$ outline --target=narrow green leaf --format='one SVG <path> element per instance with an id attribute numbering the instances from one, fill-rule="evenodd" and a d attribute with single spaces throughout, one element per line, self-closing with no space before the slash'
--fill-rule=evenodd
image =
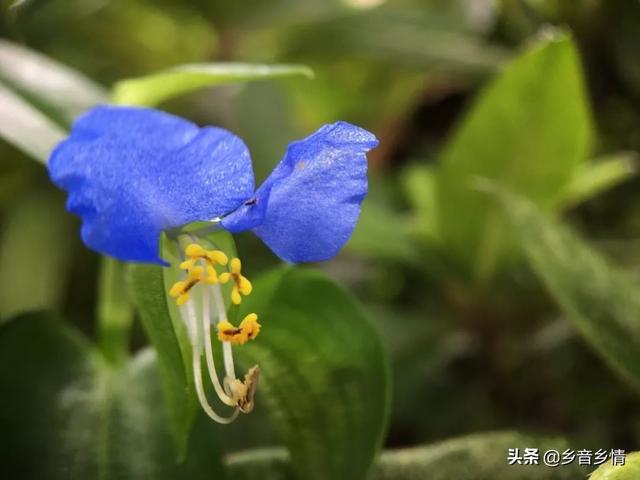
<path id="1" fill-rule="evenodd" d="M 158 356 L 158 363 L 172 431 L 179 456 L 183 457 L 186 452 L 189 435 L 198 406 L 193 385 L 193 378 L 188 341 L 183 326 L 179 320 L 172 318 L 166 299 L 162 267 L 150 265 L 134 265 L 131 269 L 131 285 L 143 325 Z"/>
<path id="2" fill-rule="evenodd" d="M 66 134 L 64 130 L 43 114 L 20 97 L 12 90 L 0 84 L 0 123 L 0 137 L 41 163 L 46 164 L 49 154 L 55 145 L 64 138 Z"/>
<path id="3" fill-rule="evenodd" d="M 529 48 L 503 71 L 480 95 L 442 155 L 438 184 L 439 222 L 444 243 L 479 282 L 490 278 L 511 245 L 504 223 L 487 197 L 473 189 L 476 177 L 487 178 L 508 189 L 529 198 L 545 209 L 549 209 L 566 183 L 572 179 L 577 168 L 588 156 L 592 125 L 575 44 L 567 34 L 557 33 L 549 35 Z"/>
<path id="4" fill-rule="evenodd" d="M 569 447 L 564 439 L 529 436 L 513 432 L 495 432 L 478 434 L 447 440 L 440 443 L 396 450 L 388 450 L 383 452 L 376 461 L 369 477 L 370 480 L 485 480 L 489 479 L 512 480 L 573 480 L 586 477 L 586 469 L 576 463 L 555 468 L 549 467 L 541 463 L 537 465 L 509 465 L 507 460 L 509 448 L 518 448 L 522 454 L 525 448 L 537 448 L 541 455 L 549 449 L 560 453 Z M 229 455 L 226 460 L 230 480 L 247 480 L 257 478 L 268 480 L 292 480 L 296 478 L 293 473 L 289 456 L 285 449 L 265 448 Z"/>
<path id="5" fill-rule="evenodd" d="M 3 474 L 9 478 L 86 479 L 112 480 L 127 479 L 166 480 L 179 478 L 200 479 L 223 478 L 216 431 L 208 424 L 197 429 L 184 463 L 176 463 L 172 448 L 171 435 L 164 413 L 160 384 L 154 354 L 149 350 L 142 351 L 133 361 L 118 368 L 111 368 L 91 345 L 61 322 L 41 314 L 22 317 L 0 326 L 0 383 L 3 387 L 3 394 L 0 398 L 0 423 L 3 427 L 3 434 L 0 438 L 0 450 L 3 454 Z"/>
<path id="6" fill-rule="evenodd" d="M 258 364 L 262 370 L 256 401 L 266 403 L 288 449 L 298 478 L 313 479 L 364 479 L 382 440 L 388 410 L 389 392 L 388 365 L 377 334 L 349 295 L 319 273 L 308 269 L 282 268 L 263 276 L 254 283 L 253 293 L 242 302 L 241 316 L 249 312 L 258 312 L 263 329 L 257 340 L 237 349 L 244 366 Z"/>
<path id="7" fill-rule="evenodd" d="M 5 40 L 0 39 L 0 84 L 4 84 L 19 93 L 22 98 L 36 109 L 55 119 L 59 119 L 63 125 L 67 125 L 77 116 L 85 110 L 99 103 L 104 103 L 107 97 L 106 92 L 98 85 L 80 73 L 37 52 Z"/>
<path id="8" fill-rule="evenodd" d="M 401 180 L 408 199 L 415 211 L 414 215 L 415 217 L 417 233 L 428 241 L 434 241 L 440 239 L 438 214 L 437 179 L 437 171 L 432 165 L 413 165 L 404 171 Z"/>
<path id="9" fill-rule="evenodd" d="M 35 194 L 30 193 L 24 198 L 14 199 L 15 203 L 14 207 L 8 211 L 0 238 L 0 316 L 1 320 L 20 313 L 44 309 L 54 310 L 60 307 L 70 273 L 70 264 L 69 259 L 76 245 L 74 222 L 72 218 L 63 211 L 61 197 L 51 189 L 45 189 Z"/>
<path id="10" fill-rule="evenodd" d="M 514 227 L 518 240 L 534 270 L 579 332 L 616 372 L 640 393 L 640 287 L 630 276 L 609 264 L 601 255 L 590 247 L 568 228 L 551 221 L 530 202 L 522 198 L 506 194 L 499 194 L 503 208 Z"/>
<path id="11" fill-rule="evenodd" d="M 210 64 L 191 64 L 179 66 L 143 77 L 123 80 L 115 84 L 113 91 L 113 102 L 120 104 L 155 106 L 173 97 L 206 87 L 221 84 L 300 75 L 312 78 L 313 74 L 309 68 L 299 65 L 277 65 L 234 63 L 214 63 Z"/>
<path id="12" fill-rule="evenodd" d="M 625 464 L 622 466 L 614 466 L 610 463 L 604 464 L 590 475 L 589 480 L 637 480 L 640 476 L 640 452 L 634 452 L 626 456 Z"/>
<path id="13" fill-rule="evenodd" d="M 105 356 L 110 360 L 116 362 L 122 361 L 127 358 L 129 346 L 129 336 L 134 314 L 134 307 L 130 298 L 127 282 L 127 265 L 110 257 L 102 257 L 101 262 L 98 290 L 98 305 L 97 312 L 99 344 Z"/>
<path id="14" fill-rule="evenodd" d="M 636 154 L 632 152 L 619 152 L 596 159 L 592 162 L 582 165 L 568 184 L 562 189 L 558 203 L 562 209 L 571 208 L 623 182 L 635 174 L 637 169 L 636 160 Z"/>

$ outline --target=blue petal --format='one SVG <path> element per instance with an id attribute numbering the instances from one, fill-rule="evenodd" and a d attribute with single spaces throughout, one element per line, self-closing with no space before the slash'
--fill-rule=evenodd
<path id="1" fill-rule="evenodd" d="M 253 193 L 254 182 L 249 153 L 243 141 L 226 130 L 210 127 L 200 128 L 186 120 L 151 109 L 101 106 L 87 113 L 76 122 L 69 137 L 55 148 L 49 161 L 49 170 L 52 181 L 69 193 L 67 208 L 83 218 L 82 237 L 85 243 L 94 250 L 123 260 L 162 263 L 158 254 L 160 232 L 192 222 L 212 219 L 235 209 Z"/>
<path id="2" fill-rule="evenodd" d="M 363 129 L 345 122 L 337 122 L 323 127 L 306 139 L 290 144 L 284 158 L 252 198 L 232 214 L 222 220 L 223 226 L 233 233 L 251 229 L 282 259 L 293 263 L 322 261 L 334 257 L 351 236 L 360 212 L 360 205 L 367 192 L 367 168 L 366 153 L 379 144 L 374 135 Z"/>

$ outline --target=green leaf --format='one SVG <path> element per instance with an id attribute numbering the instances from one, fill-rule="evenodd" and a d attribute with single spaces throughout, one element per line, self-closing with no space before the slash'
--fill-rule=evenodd
<path id="1" fill-rule="evenodd" d="M 519 243 L 522 247 L 533 269 L 578 331 L 587 341 L 623 379 L 640 392 L 640 288 L 631 276 L 613 266 L 568 228 L 550 220 L 528 200 L 501 192 L 498 197 L 513 226 Z"/>
<path id="2" fill-rule="evenodd" d="M 26 102 L 53 119 L 59 120 L 62 125 L 69 125 L 72 120 L 87 109 L 97 104 L 106 102 L 107 96 L 103 88 L 89 79 L 79 72 L 57 62 L 37 52 L 5 40 L 0 39 L 0 83 L 16 91 Z"/>
<path id="3" fill-rule="evenodd" d="M 568 184 L 562 189 L 558 203 L 564 209 L 573 207 L 619 184 L 633 176 L 637 171 L 636 154 L 632 152 L 619 152 L 596 159 L 592 162 L 582 165 Z"/>
<path id="4" fill-rule="evenodd" d="M 610 463 L 604 464 L 590 475 L 589 480 L 635 480 L 640 478 L 640 452 L 634 452 L 627 455 L 624 466 L 614 466 Z"/>
<path id="5" fill-rule="evenodd" d="M 0 398 L 0 423 L 3 427 L 0 449 L 3 453 L 3 473 L 11 478 L 84 479 L 165 479 L 186 478 L 209 479 L 223 477 L 215 431 L 211 427 L 198 429 L 185 463 L 177 464 L 173 455 L 169 429 L 164 414 L 154 353 L 145 349 L 130 363 L 118 368 L 109 367 L 91 344 L 56 320 L 42 314 L 28 316 L 11 321 L 0 327 L 0 383 L 3 387 L 3 394 Z"/>
<path id="6" fill-rule="evenodd" d="M 0 235 L 0 311 L 0 320 L 20 313 L 44 309 L 56 309 L 60 307 L 67 287 L 71 264 L 70 260 L 73 250 L 77 245 L 76 241 L 75 222 L 62 208 L 62 200 L 58 194 L 50 189 L 44 189 L 36 193 L 30 192 L 23 198 L 14 199 L 15 205 L 7 213 L 3 230 Z"/>
<path id="7" fill-rule="evenodd" d="M 130 278 L 134 299 L 139 311 L 144 328 L 158 356 L 158 365 L 161 376 L 168 412 L 179 458 L 185 455 L 193 420 L 200 407 L 194 386 L 191 344 L 187 330 L 173 299 L 168 299 L 167 292 L 182 272 L 178 269 L 170 267 L 166 268 L 152 265 L 132 265 Z M 216 247 L 226 252 L 229 257 L 236 256 L 235 244 L 232 235 L 225 231 L 211 231 L 211 224 L 207 222 L 196 222 L 184 228 L 184 232 L 215 242 Z M 175 255 L 175 245 L 163 237 L 162 246 L 163 255 L 173 266 L 180 262 Z M 228 299 L 232 284 L 223 285 L 223 293 Z"/>
<path id="8" fill-rule="evenodd" d="M 257 340 L 236 350 L 244 366 L 258 364 L 262 370 L 256 401 L 266 403 L 274 422 L 291 454 L 294 469 L 300 479 L 364 479 L 382 440 L 388 410 L 389 394 L 388 365 L 377 334 L 349 295 L 322 275 L 312 270 L 283 267 L 264 276 L 255 281 L 252 295 L 242 302 L 240 319 L 247 312 L 258 312 L 263 329 Z"/>
<path id="9" fill-rule="evenodd" d="M 448 440 L 435 444 L 382 452 L 373 467 L 369 480 L 484 480 L 489 479 L 512 480 L 573 480 L 577 478 L 585 478 L 586 470 L 575 463 L 557 468 L 551 468 L 543 465 L 541 460 L 540 465 L 509 465 L 507 460 L 509 448 L 519 448 L 521 453 L 526 448 L 537 448 L 541 455 L 548 450 L 555 450 L 561 452 L 568 448 L 567 442 L 562 439 L 529 436 L 513 432 L 496 432 L 477 434 Z M 265 480 L 295 480 L 289 457 L 284 449 L 266 448 L 229 455 L 226 460 L 230 480 L 247 480 L 259 477 Z"/>
<path id="10" fill-rule="evenodd" d="M 529 198 L 545 209 L 550 209 L 562 189 L 574 176 L 581 163 L 587 158 L 591 139 L 591 124 L 581 70 L 575 45 L 567 34 L 557 33 L 549 35 L 529 48 L 503 71 L 479 96 L 460 127 L 442 154 L 438 183 L 439 218 L 443 242 L 478 281 L 489 280 L 511 245 L 503 222 L 490 200 L 473 188 L 477 177 L 490 179 L 500 185 Z"/>
<path id="11" fill-rule="evenodd" d="M 363 204 L 360 217 L 352 236 L 345 247 L 346 251 L 377 259 L 385 259 L 408 263 L 415 263 L 419 261 L 419 255 L 412 241 L 402 215 L 391 210 L 385 205 L 381 203 L 376 203 L 370 199 L 366 199 Z"/>
<path id="12" fill-rule="evenodd" d="M 49 154 L 55 145 L 66 136 L 65 131 L 50 119 L 19 96 L 12 90 L 0 84 L 0 123 L 0 138 L 2 138 L 42 164 L 46 164 Z"/>
<path id="13" fill-rule="evenodd" d="M 413 165 L 404 171 L 401 180 L 409 202 L 415 211 L 416 225 L 417 233 L 424 239 L 428 241 L 437 241 L 440 237 L 439 230 L 437 187 L 437 171 L 432 165 Z"/>
<path id="14" fill-rule="evenodd" d="M 177 316 L 172 317 L 166 300 L 163 267 L 151 265 L 134 265 L 131 269 L 131 286 L 143 325 L 158 356 L 158 367 L 161 377 L 172 432 L 179 457 L 185 456 L 190 431 L 198 408 L 197 398 L 194 391 L 190 346 L 184 327 Z"/>
<path id="15" fill-rule="evenodd" d="M 109 360 L 117 362 L 127 358 L 129 347 L 129 336 L 134 314 L 134 307 L 131 301 L 127 281 L 127 268 L 126 264 L 109 257 L 102 257 L 99 277 L 97 314 L 98 328 L 98 342 L 104 354 Z"/>
<path id="16" fill-rule="evenodd" d="M 115 84 L 113 92 L 113 102 L 120 104 L 155 106 L 173 97 L 209 86 L 246 81 L 302 75 L 310 78 L 314 75 L 309 68 L 299 65 L 277 65 L 234 63 L 213 63 L 209 64 L 191 64 L 179 66 L 143 77 L 123 80 Z"/>

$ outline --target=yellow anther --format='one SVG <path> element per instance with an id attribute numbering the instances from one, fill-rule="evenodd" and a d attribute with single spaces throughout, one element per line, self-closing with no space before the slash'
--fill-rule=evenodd
<path id="1" fill-rule="evenodd" d="M 218 340 L 228 342 L 234 345 L 241 345 L 247 342 L 247 337 L 242 328 L 237 328 L 233 326 L 230 322 L 224 321 L 217 324 L 218 336 Z"/>
<path id="2" fill-rule="evenodd" d="M 186 260 L 179 264 L 180 269 L 187 270 L 191 268 L 195 265 L 196 259 L 193 258 Z"/>
<path id="3" fill-rule="evenodd" d="M 169 293 L 171 297 L 177 297 L 176 301 L 177 305 L 184 305 L 189 299 L 189 292 L 196 284 L 204 280 L 204 268 L 199 266 L 194 266 L 188 270 L 187 276 L 186 280 L 177 281 L 172 286 Z"/>
<path id="4" fill-rule="evenodd" d="M 193 258 L 196 258 L 205 256 L 206 252 L 204 248 L 198 244 L 194 243 L 191 244 L 190 244 L 185 248 L 185 252 L 186 256 Z"/>
<path id="5" fill-rule="evenodd" d="M 255 339 L 259 332 L 260 332 L 261 326 L 257 321 L 258 317 L 254 312 L 246 316 L 242 321 L 239 327 L 236 327 L 228 321 L 221 322 L 217 324 L 218 338 L 221 341 L 228 342 L 234 345 L 241 345 L 245 343 L 249 340 Z"/>
<path id="6" fill-rule="evenodd" d="M 222 273 L 219 277 L 219 281 L 222 283 L 227 283 L 231 278 L 235 282 L 231 294 L 231 299 L 233 303 L 237 305 L 241 303 L 242 299 L 241 295 L 245 296 L 250 294 L 252 290 L 252 285 L 250 281 L 241 274 L 241 261 L 237 258 L 233 258 L 229 264 L 229 272 Z"/>
<path id="7" fill-rule="evenodd" d="M 185 265 L 184 269 L 190 268 L 197 259 L 202 259 L 213 265 L 217 264 L 224 265 L 228 264 L 228 258 L 225 253 L 219 250 L 205 250 L 200 244 L 192 243 L 185 248 L 185 255 L 190 258 L 180 265 Z"/>
<path id="8" fill-rule="evenodd" d="M 215 268 L 211 265 L 207 265 L 206 272 L 207 270 L 206 282 L 210 284 L 214 284 L 218 283 L 218 277 Z"/>
<path id="9" fill-rule="evenodd" d="M 247 338 L 249 340 L 255 339 L 261 330 L 261 326 L 258 322 L 258 317 L 256 313 L 251 313 L 246 316 L 242 321 L 240 327 Z"/>

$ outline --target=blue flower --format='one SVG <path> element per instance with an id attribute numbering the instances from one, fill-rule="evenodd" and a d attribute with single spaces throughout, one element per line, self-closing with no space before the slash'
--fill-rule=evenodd
<path id="1" fill-rule="evenodd" d="M 250 156 L 244 141 L 224 129 L 213 127 L 199 127 L 188 121 L 154 109 L 108 106 L 99 106 L 84 114 L 74 125 L 69 137 L 56 147 L 49 160 L 49 171 L 52 181 L 69 194 L 66 208 L 82 218 L 82 239 L 90 248 L 122 260 L 163 264 L 158 249 L 161 232 L 180 227 L 193 222 L 220 219 L 222 226 L 232 233 L 252 230 L 282 259 L 294 263 L 326 260 L 334 256 L 349 238 L 355 226 L 362 202 L 367 192 L 366 153 L 378 144 L 374 134 L 344 121 L 326 125 L 307 138 L 290 144 L 282 160 L 256 192 Z"/>

